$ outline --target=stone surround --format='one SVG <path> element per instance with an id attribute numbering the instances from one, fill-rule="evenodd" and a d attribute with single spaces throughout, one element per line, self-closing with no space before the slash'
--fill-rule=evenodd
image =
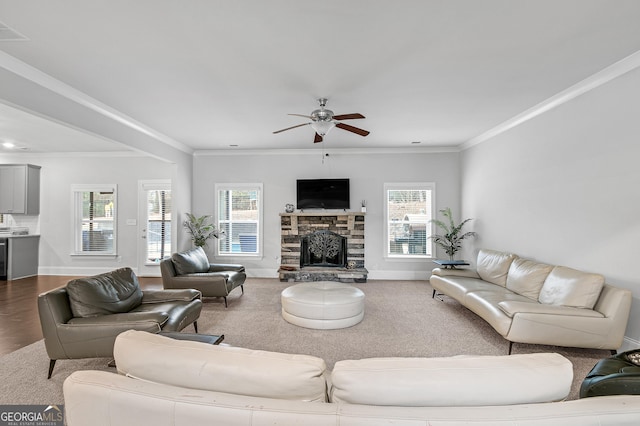
<path id="1" fill-rule="evenodd" d="M 366 282 L 368 272 L 364 266 L 364 237 L 365 213 L 355 212 L 324 212 L 317 212 L 281 213 L 281 267 L 279 271 L 279 277 L 281 281 L 330 281 L 353 282 Z M 347 238 L 347 268 L 335 267 L 300 267 L 300 238 L 320 230 L 329 230 Z"/>

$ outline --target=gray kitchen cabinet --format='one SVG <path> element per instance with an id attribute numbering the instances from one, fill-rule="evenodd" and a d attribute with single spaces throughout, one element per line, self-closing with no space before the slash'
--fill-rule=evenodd
<path id="1" fill-rule="evenodd" d="M 0 166 L 0 213 L 9 214 L 16 214 L 35 215 L 39 214 L 40 196 L 40 166 L 25 164 L 4 164 Z"/>
<path id="2" fill-rule="evenodd" d="M 10 236 L 6 238 L 0 238 L 0 251 L 3 257 L 0 261 L 0 279 L 5 280 L 15 280 L 27 277 L 38 275 L 39 259 L 39 245 L 40 235 L 25 235 L 23 236 Z"/>

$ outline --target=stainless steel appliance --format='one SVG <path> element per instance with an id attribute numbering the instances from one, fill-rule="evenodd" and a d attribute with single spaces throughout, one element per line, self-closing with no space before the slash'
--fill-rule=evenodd
<path id="1" fill-rule="evenodd" d="M 7 275 L 8 253 L 8 240 L 5 238 L 0 238 L 0 279 L 6 280 Z"/>

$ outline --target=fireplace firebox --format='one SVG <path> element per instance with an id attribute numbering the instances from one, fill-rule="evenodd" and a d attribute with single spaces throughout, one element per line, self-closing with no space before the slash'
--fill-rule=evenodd
<path id="1" fill-rule="evenodd" d="M 300 267 L 314 266 L 335 267 L 346 267 L 347 263 L 347 238 L 331 231 L 325 230 L 319 230 L 300 238 Z"/>

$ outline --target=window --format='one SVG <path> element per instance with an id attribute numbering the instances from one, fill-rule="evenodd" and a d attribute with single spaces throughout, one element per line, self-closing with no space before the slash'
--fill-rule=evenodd
<path id="1" fill-rule="evenodd" d="M 386 256 L 400 258 L 425 258 L 432 257 L 433 251 L 433 245 L 429 238 L 432 228 L 430 222 L 433 216 L 434 183 L 404 183 L 402 184 L 385 184 L 384 188 L 385 192 L 386 236 Z"/>
<path id="2" fill-rule="evenodd" d="M 77 255 L 116 255 L 116 199 L 116 185 L 73 185 L 72 191 L 74 210 L 74 244 L 73 253 Z"/>
<path id="3" fill-rule="evenodd" d="M 146 252 L 145 263 L 150 264 L 154 264 L 158 263 L 163 259 L 171 255 L 172 251 L 171 244 L 171 224 L 172 199 L 170 183 L 154 182 L 142 182 L 142 188 L 145 194 L 146 210 L 146 240 L 145 238 Z"/>
<path id="4" fill-rule="evenodd" d="M 218 255 L 257 255 L 261 254 L 262 190 L 262 184 L 226 184 L 224 185 L 216 185 L 217 203 L 217 228 L 223 233 L 218 240 Z"/>

